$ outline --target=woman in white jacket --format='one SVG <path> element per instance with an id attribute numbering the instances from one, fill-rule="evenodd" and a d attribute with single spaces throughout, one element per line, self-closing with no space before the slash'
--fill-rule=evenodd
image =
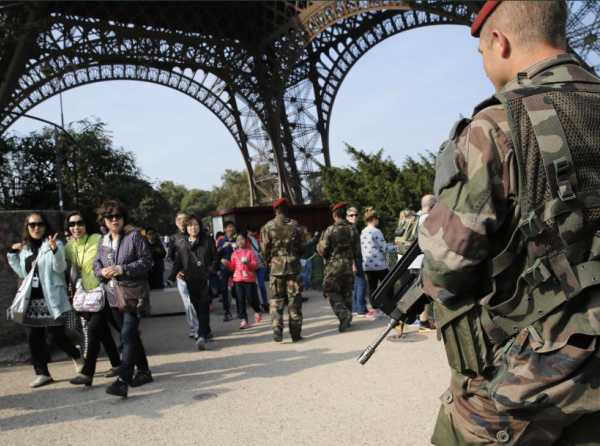
<path id="1" fill-rule="evenodd" d="M 82 365 L 81 354 L 65 334 L 62 314 L 71 310 L 67 294 L 65 275 L 66 263 L 63 244 L 57 240 L 57 234 L 52 234 L 46 219 L 41 213 L 33 212 L 25 218 L 22 242 L 13 244 L 8 254 L 8 260 L 11 267 L 22 280 L 34 269 L 31 285 L 30 301 L 23 322 L 28 329 L 28 343 L 36 378 L 30 385 L 33 389 L 53 382 L 48 367 L 50 356 L 46 340 L 46 332 L 48 332 L 52 341 L 74 361 L 77 373 Z"/>
<path id="2" fill-rule="evenodd" d="M 361 243 L 361 251 L 363 262 L 363 268 L 365 275 L 369 292 L 369 300 L 372 308 L 368 313 L 368 317 L 378 317 L 381 313 L 376 304 L 372 301 L 372 296 L 378 285 L 389 272 L 389 268 L 385 253 L 391 252 L 395 252 L 395 246 L 386 242 L 382 232 L 378 229 L 379 219 L 377 212 L 371 207 L 366 207 L 364 214 L 364 220 L 368 225 L 362 230 L 360 239 Z"/>

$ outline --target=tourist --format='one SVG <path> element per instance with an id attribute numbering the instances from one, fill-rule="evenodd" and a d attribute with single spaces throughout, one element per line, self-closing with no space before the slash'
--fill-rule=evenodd
<path id="1" fill-rule="evenodd" d="M 354 315 L 360 316 L 364 316 L 368 314 L 366 302 L 365 298 L 366 282 L 362 261 L 362 252 L 359 251 L 359 257 L 356 262 L 356 271 L 354 280 L 353 295 L 353 306 L 352 311 Z M 359 213 L 357 207 L 349 207 L 346 216 L 347 221 L 352 225 L 357 234 L 360 234 L 358 223 L 359 223 Z"/>
<path id="2" fill-rule="evenodd" d="M 129 386 L 136 387 L 153 381 L 139 331 L 139 322 L 138 307 L 147 289 L 148 274 L 152 266 L 152 258 L 148 245 L 139 231 L 127 225 L 128 214 L 124 206 L 116 201 L 108 200 L 98 209 L 98 220 L 109 231 L 102 237 L 94 263 L 94 273 L 106 286 L 107 298 L 121 325 L 122 363 L 119 372 L 119 377 L 105 390 L 108 394 L 127 397 Z M 135 364 L 139 367 L 135 376 L 133 376 Z"/>
<path id="3" fill-rule="evenodd" d="M 230 221 L 225 223 L 225 231 L 222 237 L 217 240 L 217 252 L 221 260 L 230 260 L 235 248 L 235 236 L 236 228 L 233 222 Z M 230 297 L 229 293 L 232 274 L 226 267 L 222 267 L 220 271 L 222 302 L 223 300 L 224 318 L 225 322 L 232 320 L 230 304 Z M 238 318 L 241 318 L 238 299 L 234 289 L 232 289 L 232 293 L 236 299 Z"/>
<path id="4" fill-rule="evenodd" d="M 194 307 L 191 302 L 188 288 L 185 281 L 181 279 L 176 279 L 177 288 L 184 307 L 185 317 L 188 327 L 188 336 L 191 338 L 196 338 L 198 331 L 198 319 Z M 172 267 L 174 267 L 177 241 L 186 237 L 186 230 L 188 215 L 187 213 L 181 211 L 177 213 L 175 222 L 178 231 L 170 237 L 169 246 L 167 257 L 171 263 Z M 171 270 L 171 277 L 173 277 L 173 270 Z"/>
<path id="5" fill-rule="evenodd" d="M 88 234 L 85 220 L 80 212 L 74 211 L 69 214 L 66 219 L 66 224 L 71 237 L 65 248 L 65 255 L 69 268 L 72 287 L 75 291 L 92 292 L 100 287 L 100 282 L 94 273 L 93 264 L 101 238 L 101 234 Z M 112 317 L 109 305 L 104 298 L 104 305 L 99 312 L 89 313 L 78 313 L 84 322 L 84 326 L 87 333 L 87 346 L 84 357 L 84 365 L 80 374 L 71 380 L 71 384 L 91 386 L 95 372 L 97 360 L 100 350 L 100 344 L 102 344 L 109 358 L 112 368 L 106 376 L 111 377 L 117 376 L 121 362 L 119 353 L 111 333 L 108 320 Z"/>
<path id="6" fill-rule="evenodd" d="M 378 228 L 379 222 L 378 213 L 371 207 L 367 207 L 364 212 L 364 221 L 368 224 L 362 231 L 360 236 L 361 250 L 363 261 L 363 268 L 366 278 L 369 294 L 370 302 L 372 309 L 368 312 L 368 317 L 373 318 L 378 318 L 381 314 L 377 304 L 373 300 L 373 295 L 378 286 L 389 272 L 389 268 L 385 253 L 391 252 L 395 252 L 395 245 L 386 243 L 382 231 Z"/>
<path id="7" fill-rule="evenodd" d="M 255 272 L 258 266 L 258 262 L 256 257 L 252 248 L 246 246 L 247 241 L 245 236 L 239 234 L 236 239 L 236 248 L 232 254 L 230 260 L 222 259 L 222 264 L 233 273 L 233 282 L 235 287 L 238 305 L 238 310 L 240 317 L 240 329 L 244 329 L 248 327 L 247 303 L 249 302 L 255 313 L 255 321 L 258 325 L 261 321 L 260 309 L 256 291 L 256 277 Z"/>
<path id="8" fill-rule="evenodd" d="M 164 289 L 164 260 L 166 253 L 159 236 L 155 229 L 147 227 L 145 235 L 149 245 L 153 261 L 153 266 L 150 272 L 149 279 L 149 283 L 150 289 Z"/>
<path id="9" fill-rule="evenodd" d="M 247 238 L 258 260 L 258 269 L 256 270 L 257 284 L 257 298 L 259 298 L 261 309 L 263 313 L 269 313 L 269 304 L 266 283 L 267 270 L 266 263 L 260 249 L 260 237 L 258 228 L 255 226 L 248 226 Z M 260 291 L 260 298 L 258 295 L 258 291 Z"/>
<path id="10" fill-rule="evenodd" d="M 198 321 L 198 328 L 195 334 L 197 350 L 206 350 L 207 342 L 212 336 L 210 324 L 209 274 L 216 269 L 216 254 L 213 242 L 210 237 L 202 228 L 200 218 L 191 215 L 187 220 L 187 236 L 177 239 L 175 246 L 175 260 L 172 274 L 185 283 Z"/>
<path id="11" fill-rule="evenodd" d="M 39 212 L 34 212 L 25 217 L 22 242 L 13 244 L 7 255 L 10 266 L 22 280 L 33 270 L 30 286 L 30 300 L 23 319 L 23 325 L 27 327 L 29 349 L 36 378 L 30 385 L 33 389 L 53 382 L 48 367 L 50 356 L 49 348 L 46 339 L 46 331 L 50 335 L 50 339 L 73 360 L 77 373 L 84 364 L 80 352 L 66 336 L 62 315 L 71 310 L 68 298 L 65 274 L 67 266 L 62 242 L 57 239 L 59 235 L 52 231 L 44 215 Z"/>

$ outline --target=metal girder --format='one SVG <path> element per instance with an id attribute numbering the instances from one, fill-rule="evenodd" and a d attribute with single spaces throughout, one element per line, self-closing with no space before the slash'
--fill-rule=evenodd
<path id="1" fill-rule="evenodd" d="M 424 0 L 370 0 L 235 2 L 168 2 L 96 1 L 4 2 L 0 1 L 0 135 L 21 114 L 59 92 L 94 82 L 119 79 L 138 80 L 164 85 L 186 94 L 209 108 L 228 129 L 242 153 L 248 171 L 253 203 L 261 196 L 264 201 L 280 194 L 286 195 L 294 202 L 303 202 L 309 195 L 311 185 L 323 166 L 331 165 L 329 150 L 329 127 L 335 98 L 348 72 L 363 55 L 384 40 L 401 32 L 420 27 L 444 24 L 469 25 L 474 17 L 475 2 Z M 568 26 L 569 45 L 594 68 L 600 66 L 600 1 L 569 1 L 570 12 Z"/>

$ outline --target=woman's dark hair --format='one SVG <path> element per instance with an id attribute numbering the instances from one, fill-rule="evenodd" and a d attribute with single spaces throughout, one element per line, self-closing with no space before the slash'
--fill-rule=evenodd
<path id="1" fill-rule="evenodd" d="M 219 231 L 215 234 L 215 238 L 220 238 L 218 237 L 224 236 L 224 232 L 223 231 Z"/>
<path id="2" fill-rule="evenodd" d="M 45 226 L 45 232 L 44 237 L 52 236 L 56 232 L 52 228 L 46 216 L 40 211 L 34 211 L 27 215 L 24 221 L 22 237 L 24 245 L 30 245 L 33 240 L 29 233 L 28 228 L 28 223 L 30 218 L 34 215 L 38 215 L 41 219 Z"/>
<path id="3" fill-rule="evenodd" d="M 82 213 L 81 212 L 76 210 L 69 213 L 67 215 L 64 222 L 64 230 L 68 232 L 70 232 L 68 223 L 69 223 L 71 217 L 75 216 L 79 216 L 86 224 L 85 219 Z"/>
<path id="4" fill-rule="evenodd" d="M 120 202 L 116 200 L 107 200 L 101 204 L 101 206 L 97 210 L 97 220 L 98 224 L 102 227 L 106 227 L 104 221 L 105 216 L 117 214 L 123 216 L 124 225 L 128 224 L 128 214 L 127 210 L 124 205 Z"/>

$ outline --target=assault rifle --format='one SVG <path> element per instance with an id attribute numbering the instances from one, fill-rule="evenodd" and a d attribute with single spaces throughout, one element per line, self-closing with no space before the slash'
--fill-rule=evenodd
<path id="1" fill-rule="evenodd" d="M 373 302 L 380 308 L 390 317 L 390 321 L 385 329 L 377 338 L 374 342 L 367 347 L 357 359 L 362 366 L 370 359 L 378 347 L 393 329 L 406 320 L 411 313 L 415 314 L 415 309 L 419 306 L 420 302 L 424 296 L 419 287 L 415 286 L 416 276 L 409 274 L 409 267 L 416 258 L 422 253 L 416 239 L 410 246 L 407 251 L 386 276 L 373 294 Z M 401 283 L 395 292 L 394 288 L 397 282 Z"/>

